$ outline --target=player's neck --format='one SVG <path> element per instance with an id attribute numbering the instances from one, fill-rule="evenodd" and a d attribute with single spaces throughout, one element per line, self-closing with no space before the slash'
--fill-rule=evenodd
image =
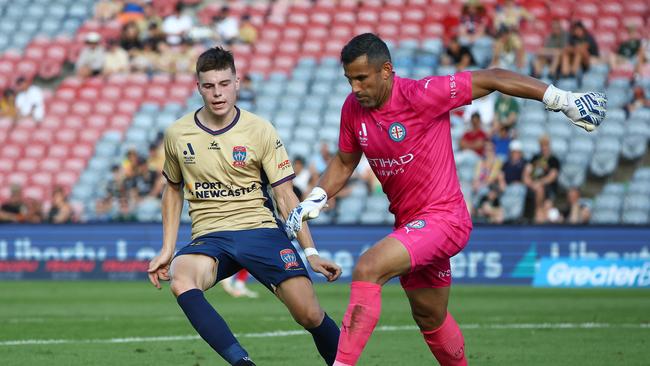
<path id="1" fill-rule="evenodd" d="M 394 75 L 391 75 L 387 83 L 387 86 L 383 92 L 380 97 L 379 103 L 377 105 L 377 109 L 380 109 L 384 107 L 384 106 L 389 100 L 391 96 L 394 83 Z"/>
<path id="2" fill-rule="evenodd" d="M 228 126 L 233 120 L 236 114 L 236 110 L 234 105 L 227 114 L 223 116 L 219 116 L 212 113 L 207 109 L 209 108 L 204 107 L 199 111 L 198 116 L 201 123 L 206 127 L 214 131 L 220 130 Z"/>

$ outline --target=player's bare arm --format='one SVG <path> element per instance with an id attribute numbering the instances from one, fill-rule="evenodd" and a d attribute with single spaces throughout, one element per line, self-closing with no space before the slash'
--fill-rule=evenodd
<path id="1" fill-rule="evenodd" d="M 346 153 L 339 150 L 329 164 L 315 188 L 311 192 L 304 201 L 290 207 L 295 207 L 288 215 L 285 228 L 288 236 L 293 238 L 301 231 L 302 221 L 315 218 L 319 215 L 320 211 L 325 205 L 328 199 L 335 196 L 345 185 L 359 163 L 362 155 L 362 152 Z"/>
<path id="2" fill-rule="evenodd" d="M 564 113 L 572 123 L 590 132 L 596 129 L 605 118 L 607 99 L 605 95 L 599 92 L 577 93 L 562 90 L 552 85 L 548 85 L 537 79 L 503 69 L 476 70 L 472 72 L 472 98 L 476 99 L 495 91 L 518 97 L 536 100 L 543 102 L 548 110 Z"/>
<path id="3" fill-rule="evenodd" d="M 314 271 L 322 274 L 331 282 L 337 280 L 341 274 L 341 268 L 333 262 L 320 257 L 316 248 L 311 234 L 307 225 L 303 225 L 301 229 L 296 233 L 298 242 L 302 248 L 311 267 Z M 295 207 L 299 204 L 299 200 L 293 191 L 293 187 L 292 182 L 288 181 L 273 188 L 273 193 L 282 218 L 286 220 L 289 215 L 291 209 Z"/>
<path id="4" fill-rule="evenodd" d="M 161 288 L 159 280 L 167 281 L 170 279 L 169 272 L 169 268 L 175 248 L 178 232 L 183 203 L 182 188 L 182 184 L 175 184 L 168 182 L 163 189 L 161 205 L 162 207 L 163 231 L 163 245 L 159 254 L 150 261 L 148 269 L 148 275 L 152 284 L 159 289 Z"/>

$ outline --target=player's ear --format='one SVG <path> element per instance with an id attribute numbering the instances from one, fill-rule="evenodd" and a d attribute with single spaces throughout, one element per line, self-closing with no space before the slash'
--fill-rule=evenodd
<path id="1" fill-rule="evenodd" d="M 388 80 L 392 74 L 393 72 L 393 66 L 391 62 L 387 61 L 383 63 L 381 70 L 382 77 L 384 80 Z"/>
<path id="2" fill-rule="evenodd" d="M 237 76 L 235 76 L 235 87 L 236 91 L 239 91 L 240 87 L 240 78 Z"/>

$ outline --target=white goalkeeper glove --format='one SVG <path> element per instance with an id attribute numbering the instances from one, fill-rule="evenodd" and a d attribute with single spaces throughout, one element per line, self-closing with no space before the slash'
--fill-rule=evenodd
<path id="1" fill-rule="evenodd" d="M 544 94 L 543 101 L 547 110 L 556 111 L 561 111 L 570 119 L 572 123 L 584 129 L 589 132 L 593 131 L 601 124 L 605 117 L 606 113 L 607 98 L 605 94 L 597 92 L 577 93 L 562 90 L 550 84 Z"/>
<path id="2" fill-rule="evenodd" d="M 328 199 L 327 193 L 321 187 L 315 187 L 305 200 L 290 212 L 285 223 L 285 230 L 289 239 L 293 240 L 301 229 L 303 221 L 316 218 L 319 214 L 321 209 L 325 206 Z"/>

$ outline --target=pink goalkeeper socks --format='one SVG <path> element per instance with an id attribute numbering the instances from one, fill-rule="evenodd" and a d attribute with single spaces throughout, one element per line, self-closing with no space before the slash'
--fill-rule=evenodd
<path id="1" fill-rule="evenodd" d="M 353 281 L 351 285 L 351 292 L 349 305 L 343 319 L 339 341 L 335 365 L 355 365 L 359 357 L 379 319 L 381 308 L 381 286 L 374 283 L 358 281 Z"/>
<path id="2" fill-rule="evenodd" d="M 435 330 L 422 332 L 423 336 L 431 351 L 442 366 L 467 366 L 467 361 L 464 354 L 464 338 L 457 324 L 449 312 L 448 312 L 445 320 L 441 326 Z"/>

